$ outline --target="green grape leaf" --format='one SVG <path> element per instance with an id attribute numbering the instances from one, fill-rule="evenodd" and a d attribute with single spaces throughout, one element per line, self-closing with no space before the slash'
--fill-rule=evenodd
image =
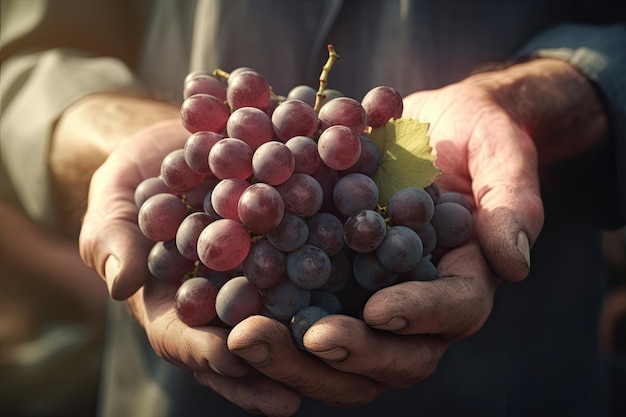
<path id="1" fill-rule="evenodd" d="M 427 133 L 429 124 L 415 119 L 400 118 L 387 122 L 384 126 L 372 129 L 369 137 L 377 146 L 381 153 L 381 161 L 379 169 L 372 176 L 379 190 L 379 205 L 385 207 L 394 193 L 400 189 L 407 187 L 426 187 L 441 175 L 441 171 L 435 166 L 435 157 L 432 152 Z"/>

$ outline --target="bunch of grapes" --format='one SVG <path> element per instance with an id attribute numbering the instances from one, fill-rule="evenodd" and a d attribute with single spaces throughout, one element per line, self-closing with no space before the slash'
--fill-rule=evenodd
<path id="1" fill-rule="evenodd" d="M 162 161 L 160 176 L 144 180 L 136 189 L 135 199 L 138 209 L 138 226 L 145 236 L 155 242 L 146 262 L 154 279 L 173 281 L 180 285 L 174 301 L 178 318 L 190 326 L 214 325 L 233 326 L 251 315 L 263 314 L 289 325 L 300 348 L 304 332 L 316 321 L 328 314 L 341 313 L 359 317 L 366 299 L 374 292 L 403 281 L 437 279 L 437 270 L 432 260 L 433 254 L 462 244 L 472 232 L 472 217 L 469 205 L 460 194 L 440 192 L 435 183 L 424 188 L 410 187 L 397 190 L 385 207 L 379 207 L 379 190 L 371 177 L 380 166 L 381 154 L 366 132 L 401 116 L 403 103 L 400 94 L 389 86 L 374 87 L 359 101 L 332 90 L 301 85 L 278 97 L 263 76 L 250 68 L 239 68 L 229 73 L 190 73 L 185 82 L 181 121 L 190 134 L 183 147 L 170 153 Z"/>

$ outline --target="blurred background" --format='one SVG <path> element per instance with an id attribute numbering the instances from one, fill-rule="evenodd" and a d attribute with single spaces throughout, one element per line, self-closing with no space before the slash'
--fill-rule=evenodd
<path id="1" fill-rule="evenodd" d="M 35 225 L 13 206 L 5 200 L 0 202 L 0 416 L 94 416 L 101 362 L 106 291 L 103 281 L 79 259 L 76 242 L 61 238 Z"/>

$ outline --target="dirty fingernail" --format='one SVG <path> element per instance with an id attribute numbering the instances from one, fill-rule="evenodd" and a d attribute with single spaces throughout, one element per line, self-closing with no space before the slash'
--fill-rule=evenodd
<path id="1" fill-rule="evenodd" d="M 349 353 L 347 350 L 341 347 L 337 347 L 324 351 L 311 352 L 320 358 L 331 361 L 338 362 L 344 361 L 348 357 Z"/>
<path id="2" fill-rule="evenodd" d="M 255 365 L 260 365 L 266 362 L 269 358 L 269 347 L 264 342 L 241 349 L 238 349 L 234 351 L 237 355 L 241 357 L 248 362 Z"/>
<path id="3" fill-rule="evenodd" d="M 403 329 L 408 326 L 408 322 L 405 318 L 395 317 L 388 322 L 384 324 L 378 325 L 372 325 L 372 327 L 381 330 L 391 331 L 395 331 Z"/>
<path id="4" fill-rule="evenodd" d="M 516 245 L 519 252 L 522 256 L 528 268 L 530 269 L 530 250 L 529 241 L 527 235 L 522 231 L 520 231 L 517 236 L 517 240 Z"/>

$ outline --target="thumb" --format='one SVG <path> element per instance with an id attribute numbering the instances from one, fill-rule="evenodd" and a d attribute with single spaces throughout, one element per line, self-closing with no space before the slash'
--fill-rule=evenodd
<path id="1" fill-rule="evenodd" d="M 143 179 L 158 175 L 162 159 L 170 151 L 182 147 L 188 134 L 181 126 L 178 119 L 155 124 L 137 133 L 133 138 L 114 150 L 107 159 L 95 172 L 91 179 L 88 197 L 88 203 L 79 238 L 79 247 L 81 256 L 86 264 L 95 269 L 106 282 L 110 295 L 115 299 L 122 300 L 127 298 L 143 285 L 149 275 L 146 261 L 149 251 L 154 244 L 142 234 L 137 224 L 137 209 L 134 197 L 135 188 Z"/>
<path id="2" fill-rule="evenodd" d="M 476 211 L 477 235 L 481 246 L 489 263 L 498 276 L 510 281 L 522 281 L 530 272 L 530 249 L 538 236 L 543 225 L 544 217 L 543 206 L 540 194 L 537 167 L 537 154 L 531 138 L 520 128 L 508 119 L 490 122 L 489 129 L 481 134 L 481 139 L 475 148 L 471 142 L 469 152 L 474 155 L 469 161 L 468 166 L 472 180 L 472 187 L 477 207 Z"/>
<path id="3" fill-rule="evenodd" d="M 103 184 L 99 177 L 106 176 L 109 170 L 105 166 L 95 173 L 92 182 L 89 205 L 83 223 L 79 238 L 79 247 L 81 256 L 86 264 L 94 269 L 106 282 L 109 293 L 115 300 L 123 300 L 129 297 L 143 285 L 149 276 L 147 261 L 148 254 L 154 243 L 145 237 L 138 227 L 136 222 L 137 210 L 132 199 L 123 195 L 130 193 L 130 189 L 124 191 L 118 188 L 114 189 L 111 184 Z"/>

